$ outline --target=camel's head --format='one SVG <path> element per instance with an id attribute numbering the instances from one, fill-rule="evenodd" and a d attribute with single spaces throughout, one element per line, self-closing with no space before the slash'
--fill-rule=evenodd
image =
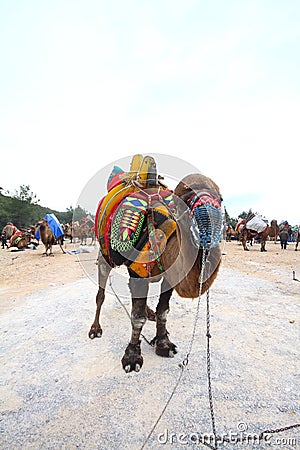
<path id="1" fill-rule="evenodd" d="M 38 221 L 36 225 L 36 232 L 39 228 L 40 229 L 42 230 L 47 228 L 48 227 L 48 223 L 46 219 L 42 219 Z"/>
<path id="2" fill-rule="evenodd" d="M 174 193 L 181 201 L 176 203 L 180 212 L 181 217 L 185 217 L 184 222 L 190 229 L 194 243 L 199 247 L 210 249 L 218 246 L 221 239 L 223 224 L 221 208 L 222 197 L 219 188 L 211 179 L 200 174 L 193 174 L 185 177 L 178 185 L 175 189 Z"/>

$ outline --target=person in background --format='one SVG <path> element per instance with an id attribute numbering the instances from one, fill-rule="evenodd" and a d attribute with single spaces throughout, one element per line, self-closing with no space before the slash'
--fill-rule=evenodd
<path id="1" fill-rule="evenodd" d="M 289 234 L 287 229 L 286 227 L 282 230 L 281 231 L 279 237 L 280 237 L 281 249 L 286 249 L 287 247 L 287 243 L 289 236 Z"/>
<path id="2" fill-rule="evenodd" d="M 7 240 L 7 236 L 5 231 L 4 230 L 1 234 L 1 239 L 2 249 L 6 248 L 5 247 L 5 245 L 7 249 L 8 247 Z"/>

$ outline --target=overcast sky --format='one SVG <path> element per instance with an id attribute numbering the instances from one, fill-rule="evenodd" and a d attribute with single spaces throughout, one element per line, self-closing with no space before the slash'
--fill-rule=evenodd
<path id="1" fill-rule="evenodd" d="M 0 147 L 1 151 L 0 186 L 12 191 L 22 184 L 29 184 L 44 205 L 60 210 L 76 203 L 85 185 L 103 167 L 122 157 L 136 153 L 160 153 L 182 158 L 213 179 L 221 188 L 227 210 L 234 217 L 250 207 L 271 219 L 287 219 L 291 224 L 300 223 L 299 189 L 300 167 L 300 2 L 288 0 L 232 0 L 167 0 L 105 0 L 0 1 Z"/>

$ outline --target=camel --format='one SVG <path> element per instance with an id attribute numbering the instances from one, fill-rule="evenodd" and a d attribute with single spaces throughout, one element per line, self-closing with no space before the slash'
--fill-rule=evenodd
<path id="1" fill-rule="evenodd" d="M 62 224 L 62 226 L 64 233 L 65 238 L 69 238 L 71 243 L 72 243 L 73 236 L 72 235 L 72 228 L 70 224 L 68 223 L 64 223 L 66 224 Z"/>
<path id="2" fill-rule="evenodd" d="M 8 222 L 5 226 L 2 231 L 2 233 L 5 232 L 6 234 L 7 239 L 10 239 L 13 235 L 14 234 L 18 231 L 19 231 L 17 227 L 15 226 L 10 222 Z"/>
<path id="3" fill-rule="evenodd" d="M 20 250 L 24 250 L 30 242 L 31 238 L 31 236 L 30 232 L 20 230 L 10 222 L 3 228 L 2 233 L 5 232 L 6 234 L 7 239 L 9 239 L 10 247 L 16 247 Z"/>
<path id="4" fill-rule="evenodd" d="M 272 239 L 270 240 L 274 240 L 275 245 L 277 243 L 277 239 L 279 235 L 280 230 L 278 224 L 277 225 L 277 220 L 273 219 L 270 224 L 269 229 L 269 231 L 268 236 Z"/>
<path id="5" fill-rule="evenodd" d="M 79 236 L 81 245 L 87 245 L 87 240 L 89 233 L 90 228 L 86 222 L 85 219 L 82 219 L 79 228 Z"/>
<path id="6" fill-rule="evenodd" d="M 253 239 L 260 239 L 261 245 L 261 252 L 265 252 L 267 251 L 265 247 L 268 237 L 274 238 L 276 243 L 277 238 L 279 234 L 279 228 L 276 220 L 272 220 L 270 225 L 266 225 L 265 229 L 261 233 L 254 230 L 246 228 L 244 220 L 242 226 L 240 226 L 240 239 L 242 243 L 243 247 L 245 251 L 249 251 L 249 248 L 247 246 L 247 241 L 251 241 Z"/>
<path id="7" fill-rule="evenodd" d="M 229 224 L 226 228 L 226 241 L 230 242 L 232 238 L 237 239 L 239 233 L 230 225 Z"/>
<path id="8" fill-rule="evenodd" d="M 72 222 L 71 227 L 69 224 L 65 224 L 63 228 L 64 228 L 65 236 L 70 238 L 71 244 L 77 237 L 80 241 L 80 245 L 87 245 L 87 239 L 91 237 L 91 241 L 90 245 L 93 245 L 95 240 L 95 233 L 94 226 L 89 225 L 89 220 L 85 219 L 82 219 L 80 224 L 78 221 L 76 221 Z"/>
<path id="9" fill-rule="evenodd" d="M 86 242 L 88 235 L 88 227 L 84 224 L 86 223 L 79 223 L 79 221 L 73 221 L 68 227 L 67 233 L 66 236 L 71 238 L 70 239 L 71 243 L 75 242 L 77 238 L 79 240 L 81 245 L 86 244 Z"/>
<path id="10" fill-rule="evenodd" d="M 299 242 L 300 240 L 300 226 L 299 226 L 297 231 L 296 234 L 296 238 L 295 251 L 297 251 Z"/>
<path id="11" fill-rule="evenodd" d="M 63 248 L 63 236 L 56 238 L 54 234 L 50 228 L 47 220 L 46 219 L 42 219 L 37 223 L 36 230 L 37 232 L 39 228 L 40 233 L 40 237 L 45 247 L 45 251 L 42 256 L 54 256 L 52 250 L 52 246 L 57 243 L 59 244 L 61 249 L 64 254 L 66 253 Z M 49 250 L 49 255 L 48 253 Z"/>
<path id="12" fill-rule="evenodd" d="M 130 341 L 121 360 L 123 369 L 126 373 L 140 370 L 143 364 L 143 357 L 141 353 L 140 336 L 149 312 L 147 301 L 149 283 L 162 280 L 160 294 L 155 314 L 156 322 L 155 351 L 157 355 L 165 357 L 173 357 L 177 352 L 177 347 L 169 338 L 169 334 L 166 327 L 169 304 L 173 289 L 183 298 L 196 298 L 207 290 L 215 280 L 219 269 L 221 258 L 221 252 L 219 243 L 222 231 L 222 218 L 220 207 L 222 200 L 218 186 L 209 178 L 199 174 L 193 174 L 185 177 L 176 187 L 174 193 L 174 201 L 176 205 L 174 216 L 175 220 L 175 230 L 166 241 L 162 251 L 154 266 L 146 278 L 139 277 L 129 266 L 128 271 L 130 277 L 129 286 L 132 298 L 132 305 L 131 318 L 132 332 Z M 89 332 L 89 338 L 93 339 L 102 337 L 102 330 L 99 320 L 102 305 L 105 298 L 105 287 L 111 270 L 118 265 L 100 250 L 98 260 L 98 282 L 99 286 L 96 298 L 96 309 L 95 318 Z M 212 211 L 217 211 L 217 225 L 212 225 L 213 218 L 208 214 L 208 202 L 213 202 Z M 217 234 L 214 238 L 214 243 L 209 250 L 201 244 L 205 238 L 212 241 L 213 232 Z M 200 293 L 200 273 L 204 274 Z M 199 222 L 195 218 L 201 213 L 203 221 Z M 149 218 L 153 214 L 150 206 L 147 213 Z M 155 230 L 162 235 L 162 225 Z M 203 199 L 205 206 L 196 206 Z M 150 241 L 149 228 L 145 232 Z M 219 230 L 218 234 L 212 230 Z"/>

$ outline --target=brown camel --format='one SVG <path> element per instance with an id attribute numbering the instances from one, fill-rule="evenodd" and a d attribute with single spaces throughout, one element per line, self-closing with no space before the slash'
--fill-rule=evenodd
<path id="1" fill-rule="evenodd" d="M 8 222 L 5 226 L 2 231 L 2 233 L 5 232 L 6 234 L 7 239 L 9 239 L 18 231 L 19 231 L 17 227 L 12 224 L 13 223 Z"/>
<path id="2" fill-rule="evenodd" d="M 66 253 L 63 248 L 63 236 L 56 238 L 54 234 L 50 228 L 47 220 L 46 219 L 42 219 L 37 223 L 37 227 L 36 232 L 39 228 L 41 239 L 45 247 L 45 251 L 42 256 L 54 256 L 52 250 L 52 246 L 57 243 L 59 244 L 61 249 L 63 253 Z M 49 250 L 49 255 L 48 253 Z"/>
<path id="3" fill-rule="evenodd" d="M 237 239 L 239 233 L 230 225 L 229 224 L 226 228 L 226 241 L 230 242 L 232 238 Z"/>
<path id="4" fill-rule="evenodd" d="M 269 228 L 269 232 L 268 236 L 276 243 L 280 232 L 279 227 L 277 223 L 277 220 L 273 219 L 270 224 Z"/>
<path id="5" fill-rule="evenodd" d="M 71 243 L 72 243 L 73 236 L 72 233 L 72 226 L 68 223 L 64 223 L 66 224 L 62 224 L 62 230 L 63 228 L 65 238 L 69 238 Z"/>
<path id="6" fill-rule="evenodd" d="M 210 287 L 217 275 L 221 259 L 221 252 L 219 244 L 222 230 L 222 216 L 220 210 L 220 205 L 222 200 L 218 186 L 211 179 L 199 174 L 194 174 L 186 177 L 180 182 L 174 191 L 176 230 L 169 238 L 160 256 L 160 264 L 156 263 L 148 278 L 142 278 L 137 276 L 129 266 L 128 271 L 130 276 L 129 285 L 132 298 L 132 306 L 131 317 L 132 331 L 131 338 L 122 360 L 122 365 L 125 372 L 139 371 L 143 364 L 143 358 L 141 354 L 140 336 L 148 314 L 147 299 L 149 282 L 158 280 L 162 278 L 161 292 L 156 309 L 156 335 L 154 339 L 156 355 L 171 357 L 177 353 L 176 345 L 170 341 L 166 327 L 169 304 L 173 289 L 183 298 L 197 298 L 200 293 L 200 272 L 203 280 L 201 290 L 202 294 Z M 96 312 L 94 321 L 89 332 L 89 338 L 101 337 L 102 329 L 99 322 L 99 316 L 105 296 L 105 286 L 111 269 L 115 266 L 107 256 L 100 253 L 98 261 L 98 279 L 99 287 L 96 299 Z M 210 209 L 207 205 L 211 200 L 213 205 Z M 147 213 L 151 218 L 151 207 Z M 217 211 L 215 220 L 213 215 Z M 205 249 L 203 243 L 206 238 Z M 212 230 L 218 230 L 217 234 Z M 163 272 L 159 266 L 163 266 Z M 205 264 L 202 269 L 203 260 Z"/>
<path id="7" fill-rule="evenodd" d="M 265 247 L 268 237 L 275 239 L 275 244 L 279 233 L 279 227 L 276 220 L 272 220 L 270 225 L 266 225 L 265 229 L 259 233 L 255 230 L 247 229 L 244 222 L 243 226 L 240 230 L 240 239 L 242 243 L 244 250 L 248 251 L 249 249 L 247 246 L 247 241 L 251 241 L 253 239 L 259 239 L 261 243 L 261 252 L 265 252 L 267 251 Z"/>
<path id="8" fill-rule="evenodd" d="M 6 234 L 7 239 L 9 239 L 10 245 L 12 247 L 16 247 L 20 250 L 24 250 L 30 242 L 31 238 L 31 236 L 30 232 L 20 230 L 10 222 L 4 227 L 2 232 L 5 232 Z"/>
<path id="9" fill-rule="evenodd" d="M 295 251 L 297 251 L 299 242 L 300 240 L 300 226 L 299 226 L 297 231 L 296 234 L 296 238 Z"/>
<path id="10" fill-rule="evenodd" d="M 81 245 L 86 245 L 87 243 L 87 239 L 89 236 L 90 230 L 89 226 L 85 223 L 84 219 L 83 219 L 80 224 L 79 221 L 75 221 L 70 225 L 69 225 L 66 236 L 71 238 L 70 239 L 71 243 L 77 239 L 79 240 Z"/>

